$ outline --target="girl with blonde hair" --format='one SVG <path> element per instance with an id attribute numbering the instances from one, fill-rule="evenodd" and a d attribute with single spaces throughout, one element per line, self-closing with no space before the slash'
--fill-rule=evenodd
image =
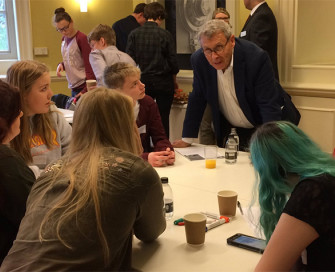
<path id="1" fill-rule="evenodd" d="M 132 100 L 118 92 L 101 87 L 83 95 L 74 115 L 73 130 L 73 139 L 66 155 L 48 168 L 37 181 L 33 187 L 27 203 L 27 211 L 22 223 L 16 240 L 0 270 L 6 271 L 18 269 L 29 271 L 103 271 L 131 271 L 131 253 L 133 232 L 141 241 L 148 242 L 154 240 L 164 231 L 166 224 L 163 212 L 163 194 L 162 187 L 158 174 L 150 165 L 139 157 L 142 150 L 134 119 Z"/>
<path id="2" fill-rule="evenodd" d="M 50 88 L 50 76 L 48 68 L 42 63 L 32 60 L 15 62 L 7 71 L 7 79 L 8 83 L 18 88 L 20 92 L 23 115 L 20 127 L 21 132 L 11 143 L 12 147 L 22 156 L 27 164 L 32 164 L 37 165 L 40 169 L 44 169 L 46 165 L 55 160 L 60 158 L 66 151 L 71 138 L 71 127 L 60 112 L 57 112 L 57 108 L 52 104 L 51 100 L 52 92 Z"/>

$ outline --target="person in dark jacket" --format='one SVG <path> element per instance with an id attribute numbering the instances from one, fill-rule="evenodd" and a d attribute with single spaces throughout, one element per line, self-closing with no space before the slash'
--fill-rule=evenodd
<path id="1" fill-rule="evenodd" d="M 240 150 L 247 150 L 250 138 L 256 127 L 269 121 L 286 120 L 299 124 L 300 115 L 287 94 L 274 77 L 269 56 L 265 51 L 251 42 L 235 38 L 231 31 L 231 27 L 223 20 L 216 19 L 206 22 L 199 34 L 199 38 L 202 48 L 196 51 L 191 58 L 194 75 L 193 84 L 193 90 L 189 97 L 188 104 L 183 127 L 182 140 L 178 140 L 173 143 L 174 147 L 187 147 L 193 142 L 193 138 L 197 138 L 200 124 L 207 103 L 211 106 L 213 121 L 218 146 L 222 147 L 232 127 L 236 127 L 240 142 Z"/>
<path id="2" fill-rule="evenodd" d="M 115 22 L 112 26 L 113 30 L 115 31 L 116 37 L 116 45 L 117 49 L 123 52 L 126 52 L 126 48 L 128 36 L 133 30 L 143 25 L 146 21 L 143 14 L 144 13 L 144 9 L 146 5 L 145 3 L 139 3 L 135 8 L 132 14 Z"/>
<path id="3" fill-rule="evenodd" d="M 247 9 L 251 11 L 250 15 L 247 20 L 240 34 L 240 38 L 250 41 L 254 43 L 260 47 L 268 53 L 272 63 L 273 71 L 274 69 L 275 78 L 279 81 L 278 67 L 277 60 L 277 51 L 278 31 L 276 19 L 271 9 L 265 1 L 261 0 L 244 0 L 244 4 Z"/>

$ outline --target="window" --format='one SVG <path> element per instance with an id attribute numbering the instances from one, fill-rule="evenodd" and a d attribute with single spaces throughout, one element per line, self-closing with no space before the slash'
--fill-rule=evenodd
<path id="1" fill-rule="evenodd" d="M 16 33 L 14 16 L 13 1 L 11 0 L 0 0 L 0 59 L 2 60 L 17 59 L 18 53 L 17 55 L 17 50 Z"/>
<path id="2" fill-rule="evenodd" d="M 33 59 L 31 20 L 30 15 L 30 1 L 26 0 L 0 0 L 0 78 L 4 78 L 7 70 L 12 64 L 18 60 Z M 4 39 L 5 43 L 1 43 Z"/>

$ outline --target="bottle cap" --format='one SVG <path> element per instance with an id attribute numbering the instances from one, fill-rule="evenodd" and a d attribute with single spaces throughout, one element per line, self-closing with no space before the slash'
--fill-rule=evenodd
<path id="1" fill-rule="evenodd" d="M 168 183 L 168 177 L 161 177 L 161 182 L 164 184 Z"/>

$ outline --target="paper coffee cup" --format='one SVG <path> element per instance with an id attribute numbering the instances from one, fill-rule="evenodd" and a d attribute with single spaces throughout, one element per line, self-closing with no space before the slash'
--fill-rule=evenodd
<path id="1" fill-rule="evenodd" d="M 236 215 L 237 199 L 238 195 L 236 191 L 222 190 L 224 191 L 219 191 L 217 197 L 218 195 L 218 199 L 219 211 L 220 215 L 231 217 Z"/>
<path id="2" fill-rule="evenodd" d="M 205 240 L 206 224 L 206 219 L 207 219 L 205 215 L 200 213 L 192 213 L 184 216 L 185 229 L 186 239 L 187 243 L 193 245 L 200 245 L 204 244 Z"/>

